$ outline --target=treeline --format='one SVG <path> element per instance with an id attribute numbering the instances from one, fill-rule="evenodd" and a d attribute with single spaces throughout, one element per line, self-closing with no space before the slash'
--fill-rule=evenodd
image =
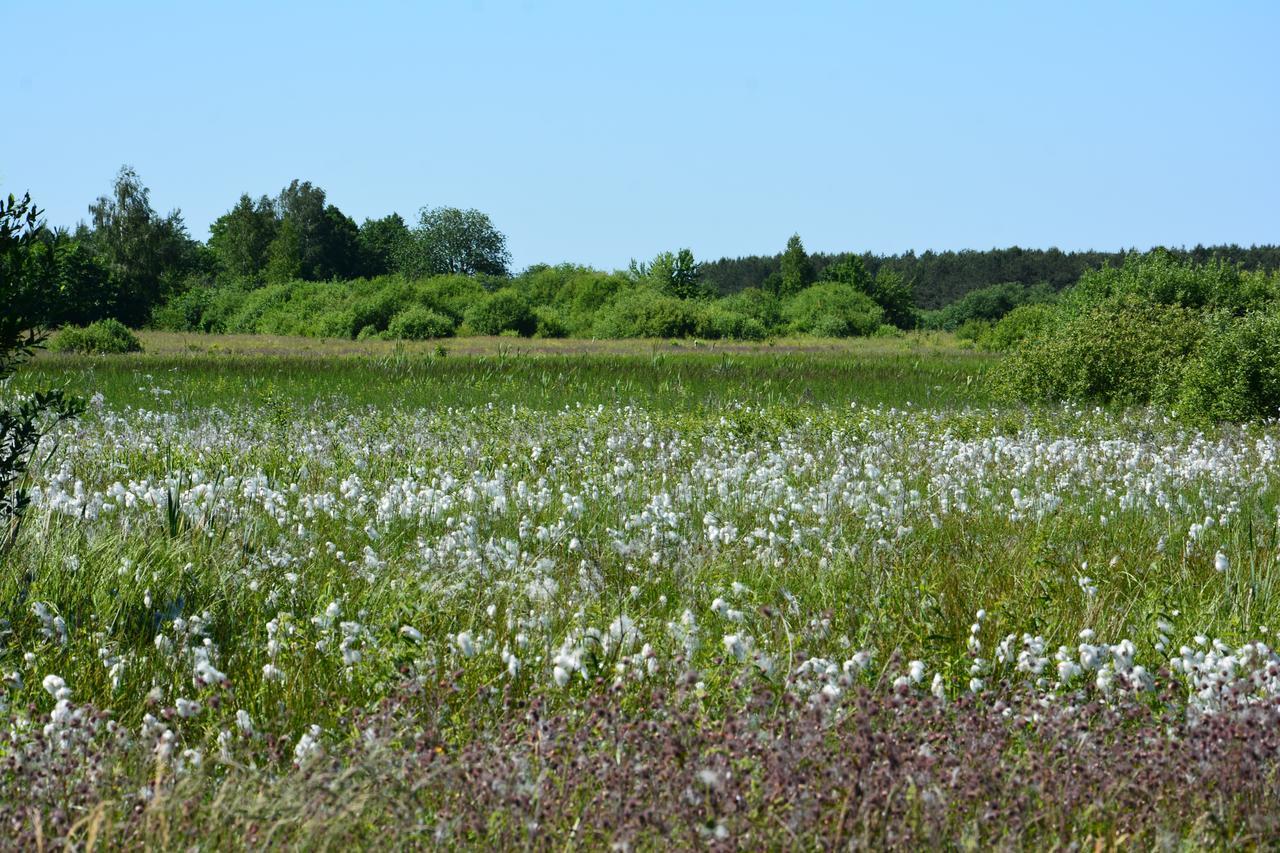
<path id="1" fill-rule="evenodd" d="M 573 265 L 534 265 L 513 276 L 505 236 L 478 210 L 423 208 L 411 224 L 396 213 L 358 223 L 329 201 L 324 189 L 296 179 L 273 195 L 244 195 L 212 224 L 207 244 L 191 238 L 178 210 L 162 216 L 152 208 L 148 190 L 133 169 L 124 167 L 108 193 L 89 206 L 90 219 L 71 230 L 40 227 L 26 268 L 42 278 L 33 291 L 50 294 L 43 322 L 54 327 L 112 319 L 135 328 L 349 337 L 430 338 L 461 334 L 512 334 L 541 336 L 763 338 L 783 335 L 846 336 L 889 334 L 917 327 L 963 331 L 974 340 L 1016 307 L 1046 303 L 1090 270 L 1124 263 L 1131 254 L 1017 249 L 896 255 L 809 254 L 796 234 L 778 256 L 699 262 L 686 248 L 611 273 Z M 1280 268 L 1280 249 L 1271 246 L 1246 249 L 1232 246 L 1173 251 L 1173 258 L 1198 263 L 1219 259 L 1247 270 Z"/>
<path id="2" fill-rule="evenodd" d="M 1013 247 L 980 251 L 973 250 L 879 255 L 864 253 L 858 256 L 873 276 L 886 267 L 913 283 L 917 307 L 923 310 L 936 309 L 955 302 L 970 291 L 996 283 L 1043 284 L 1057 292 L 1077 282 L 1086 271 L 1123 264 L 1128 255 L 1141 254 L 1135 250 L 1111 252 L 1090 251 L 1064 252 L 1058 249 L 1025 249 Z M 705 263 L 702 271 L 709 287 L 724 295 L 753 287 L 768 289 L 781 272 L 783 254 L 722 259 Z M 1219 259 L 1247 270 L 1280 270 L 1280 245 L 1242 247 L 1234 244 L 1169 250 L 1174 258 L 1199 264 Z M 818 273 L 847 256 L 842 254 L 813 253 L 811 260 Z"/>

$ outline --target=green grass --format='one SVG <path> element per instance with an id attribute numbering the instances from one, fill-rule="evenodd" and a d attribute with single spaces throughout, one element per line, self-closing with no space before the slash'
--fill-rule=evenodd
<path id="1" fill-rule="evenodd" d="M 164 407 L 227 405 L 283 398 L 298 402 L 330 400 L 353 406 L 466 407 L 491 403 L 556 409 L 568 405 L 613 405 L 633 403 L 659 409 L 685 409 L 743 403 L 758 405 L 885 405 L 949 406 L 983 403 L 988 397 L 983 377 L 994 359 L 939 335 L 848 342 L 784 341 L 774 346 L 616 341 L 514 341 L 505 337 L 444 342 L 448 356 L 435 355 L 435 345 L 151 333 L 142 335 L 145 352 L 139 356 L 81 356 L 44 354 L 20 376 L 17 388 L 61 386 L 82 394 L 102 393 L 114 406 L 156 406 L 158 401 L 150 389 L 160 385 L 175 396 Z"/>

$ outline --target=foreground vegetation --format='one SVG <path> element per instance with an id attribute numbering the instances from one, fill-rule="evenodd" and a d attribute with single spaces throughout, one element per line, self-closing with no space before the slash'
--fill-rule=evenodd
<path id="1" fill-rule="evenodd" d="M 986 356 L 970 351 L 837 353 L 507 354 L 497 339 L 488 355 L 259 356 L 198 353 L 103 357 L 42 355 L 4 393 L 55 383 L 97 395 L 33 482 L 31 510 L 0 582 L 6 617 L 0 644 L 5 736 L 0 774 L 0 819 L 12 844 L 363 844 L 718 846 L 1122 843 L 1273 844 L 1280 660 L 1269 646 L 1280 612 L 1275 590 L 1280 432 L 1273 423 L 1197 431 L 1154 411 L 991 406 Z"/>

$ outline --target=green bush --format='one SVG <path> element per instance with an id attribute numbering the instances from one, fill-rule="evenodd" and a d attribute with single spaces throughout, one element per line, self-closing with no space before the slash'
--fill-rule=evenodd
<path id="1" fill-rule="evenodd" d="M 955 331 L 956 338 L 963 341 L 969 341 L 976 344 L 983 344 L 991 333 L 994 325 L 991 321 L 983 319 L 968 319 L 959 326 Z"/>
<path id="2" fill-rule="evenodd" d="M 451 317 L 458 323 L 462 321 L 469 308 L 474 304 L 486 298 L 487 292 L 482 284 L 474 278 L 460 275 L 446 275 L 413 282 L 413 297 L 415 301 Z"/>
<path id="3" fill-rule="evenodd" d="M 1048 334 L 1030 338 L 1001 363 L 997 371 L 997 385 L 1007 393 L 1022 400 L 1113 402 L 1128 404 L 1154 402 L 1169 404 L 1176 398 L 1189 357 L 1195 352 L 1206 329 L 1199 313 L 1177 306 L 1157 305 L 1132 297 L 1103 303 L 1079 314 L 1065 316 Z"/>
<path id="4" fill-rule="evenodd" d="M 1054 307 L 1044 303 L 1036 303 L 1018 306 L 996 322 L 980 342 L 985 348 L 1000 352 L 1006 352 L 1020 345 L 1023 341 L 1040 333 L 1051 326 L 1055 317 Z"/>
<path id="5" fill-rule="evenodd" d="M 793 333 L 814 335 L 820 337 L 840 337 L 871 336 L 884 322 L 884 312 L 871 298 L 851 285 L 842 283 L 824 282 L 806 288 L 784 302 L 781 310 Z"/>
<path id="6" fill-rule="evenodd" d="M 85 327 L 68 326 L 63 328 L 49 343 L 49 349 L 56 352 L 68 352 L 102 354 L 118 354 L 142 351 L 142 346 L 136 335 L 119 321 L 112 319 L 107 319 L 94 322 Z"/>
<path id="7" fill-rule="evenodd" d="M 1239 319 L 1220 315 L 1210 324 L 1196 355 L 1185 369 L 1177 408 L 1180 413 L 1192 419 L 1206 421 L 1241 421 L 1264 418 L 1274 418 L 1280 415 L 1280 316 L 1273 313 L 1252 312 Z"/>
<path id="8" fill-rule="evenodd" d="M 352 304 L 349 310 L 352 319 L 351 327 L 354 331 L 372 325 L 379 331 L 387 330 L 393 318 L 405 310 L 413 299 L 413 290 L 406 285 L 387 287 L 359 298 Z"/>
<path id="9" fill-rule="evenodd" d="M 872 337 L 881 338 L 901 338 L 905 337 L 905 331 L 898 326 L 886 323 L 878 327 Z"/>
<path id="10" fill-rule="evenodd" d="M 995 322 L 1021 305 L 1049 303 L 1055 299 L 1055 295 L 1049 285 L 1041 284 L 1028 286 L 1015 282 L 992 285 L 969 291 L 958 300 L 940 309 L 922 312 L 920 316 L 922 327 L 932 330 L 956 331 L 965 323 L 972 320 Z"/>
<path id="11" fill-rule="evenodd" d="M 302 282 L 285 282 L 269 285 L 250 291 L 240 303 L 227 322 L 227 331 L 233 333 L 253 334 L 260 333 L 272 333 L 263 320 L 289 307 L 292 285 L 302 285 Z"/>
<path id="12" fill-rule="evenodd" d="M 769 333 L 773 333 L 781 328 L 783 321 L 781 302 L 776 295 L 762 289 L 751 287 L 720 299 L 716 303 L 727 311 L 747 316 L 757 321 Z"/>
<path id="13" fill-rule="evenodd" d="M 694 333 L 698 338 L 752 341 L 763 340 L 768 334 L 763 324 L 755 318 L 727 309 L 721 301 L 703 305 L 696 317 Z"/>
<path id="14" fill-rule="evenodd" d="M 597 313 L 593 329 L 596 338 L 681 338 L 693 336 L 697 325 L 697 306 L 694 302 L 666 295 L 643 285 L 623 294 Z"/>
<path id="15" fill-rule="evenodd" d="M 537 320 L 527 299 L 514 289 L 506 288 L 484 296 L 470 306 L 466 311 L 464 317 L 467 326 L 480 335 L 499 335 L 505 332 L 514 332 L 522 336 L 532 336 L 536 330 Z"/>
<path id="16" fill-rule="evenodd" d="M 455 321 L 446 315 L 421 305 L 414 305 L 397 314 L 390 322 L 386 330 L 386 336 L 391 339 L 422 340 L 450 337 L 454 334 L 456 327 Z"/>
<path id="17" fill-rule="evenodd" d="M 1076 312 L 1111 300 L 1133 298 L 1157 304 L 1228 312 L 1239 315 L 1251 310 L 1262 310 L 1273 297 L 1270 277 L 1264 273 L 1250 273 L 1219 260 L 1204 264 L 1179 260 L 1167 251 L 1158 249 L 1144 255 L 1130 254 L 1119 268 L 1109 266 L 1085 272 L 1075 286 L 1064 295 L 1063 304 L 1067 311 Z"/>
<path id="18" fill-rule="evenodd" d="M 569 333 L 567 325 L 555 309 L 545 306 L 540 306 L 534 310 L 536 322 L 535 326 L 534 337 L 547 339 L 552 338 L 566 338 Z"/>

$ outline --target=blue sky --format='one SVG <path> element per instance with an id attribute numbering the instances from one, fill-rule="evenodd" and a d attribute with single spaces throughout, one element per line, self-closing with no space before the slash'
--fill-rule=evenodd
<path id="1" fill-rule="evenodd" d="M 293 177 L 312 181 L 356 221 L 395 210 L 411 219 L 424 204 L 480 208 L 508 237 L 515 266 L 569 260 L 610 268 L 686 245 L 703 259 L 778 251 L 798 231 L 811 251 L 987 248 L 1010 245 L 1107 249 L 1223 242 L 1280 242 L 1280 3 L 1013 3 L 487 2 L 28 3 L 0 0 L 0 30 L 6 34 L 5 133 L 0 134 L 0 190 L 32 193 L 54 224 L 75 224 L 124 162 L 136 167 L 161 212 L 180 206 L 193 235 L 205 240 L 209 223 L 245 192 L 274 194 Z"/>

